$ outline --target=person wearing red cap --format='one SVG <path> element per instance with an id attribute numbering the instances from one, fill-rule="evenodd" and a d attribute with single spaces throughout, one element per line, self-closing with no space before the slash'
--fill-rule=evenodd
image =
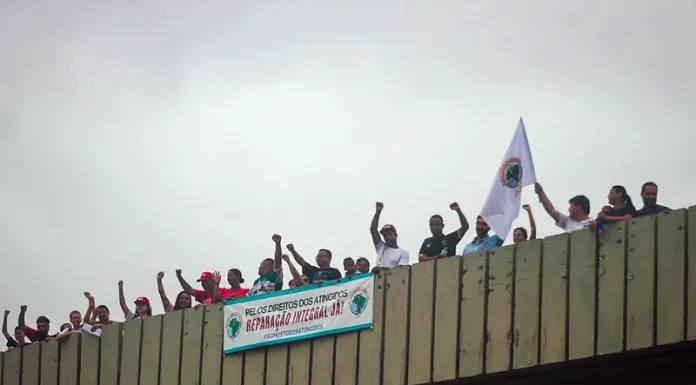
<path id="1" fill-rule="evenodd" d="M 218 288 L 221 278 L 219 273 L 214 274 L 211 272 L 203 272 L 197 281 L 201 283 L 203 290 L 196 290 L 191 287 L 182 276 L 182 269 L 176 269 L 176 275 L 181 285 L 183 290 L 187 292 L 201 304 L 206 305 L 219 302 L 224 298 L 228 298 L 232 295 L 229 288 Z M 216 295 L 218 293 L 221 295 Z"/>
<path id="2" fill-rule="evenodd" d="M 121 308 L 124 314 L 124 319 L 127 320 L 152 316 L 152 311 L 150 301 L 147 297 L 138 297 L 134 302 L 136 306 L 135 308 L 135 312 L 132 312 L 127 305 L 124 293 L 123 286 L 123 282 L 121 279 L 118 283 L 119 291 L 119 300 Z"/>
<path id="3" fill-rule="evenodd" d="M 397 245 L 397 233 L 395 227 L 390 224 L 384 225 L 378 233 L 378 229 L 380 216 L 384 206 L 382 202 L 376 202 L 374 215 L 371 223 L 370 230 L 372 238 L 377 254 L 377 263 L 372 271 L 376 273 L 382 270 L 387 270 L 394 267 L 404 265 L 409 265 L 409 253 Z M 381 232 L 382 237 L 379 236 Z"/>

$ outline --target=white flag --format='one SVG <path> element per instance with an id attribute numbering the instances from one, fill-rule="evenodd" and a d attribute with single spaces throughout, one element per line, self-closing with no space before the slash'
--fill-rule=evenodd
<path id="1" fill-rule="evenodd" d="M 487 199 L 480 214 L 497 236 L 504 240 L 507 236 L 514 220 L 518 217 L 521 204 L 521 188 L 536 183 L 536 176 L 533 161 L 522 118 L 520 118 L 516 131 L 495 178 Z"/>

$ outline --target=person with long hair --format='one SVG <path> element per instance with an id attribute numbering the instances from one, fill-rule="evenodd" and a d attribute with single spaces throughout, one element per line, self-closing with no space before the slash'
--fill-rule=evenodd
<path id="1" fill-rule="evenodd" d="M 612 223 L 628 221 L 636 215 L 636 210 L 629 195 L 624 187 L 620 185 L 616 185 L 611 188 L 607 197 L 609 204 L 604 206 L 597 216 L 597 222 L 602 223 Z"/>
<path id="2" fill-rule="evenodd" d="M 148 317 L 152 315 L 152 311 L 148 297 L 138 297 L 134 302 L 136 306 L 135 308 L 135 312 L 133 312 L 128 308 L 124 293 L 123 286 L 123 282 L 121 279 L 118 283 L 119 293 L 119 302 L 124 315 L 125 320 L 128 320 Z"/>
<path id="3" fill-rule="evenodd" d="M 162 280 L 164 276 L 164 272 L 159 272 L 157 276 L 157 282 L 158 290 L 165 312 L 170 312 L 183 309 L 191 308 L 192 305 L 191 296 L 187 291 L 183 291 L 179 292 L 175 300 L 174 304 L 172 304 L 166 295 Z"/>

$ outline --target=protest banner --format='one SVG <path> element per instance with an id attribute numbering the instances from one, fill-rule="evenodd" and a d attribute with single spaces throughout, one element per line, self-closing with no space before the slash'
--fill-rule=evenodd
<path id="1" fill-rule="evenodd" d="M 334 334 L 349 332 L 373 327 L 373 303 L 374 281 L 372 272 L 348 278 L 344 278 L 339 281 L 328 281 L 320 285 L 312 285 L 255 296 L 231 300 L 226 303 L 224 308 L 223 355 L 261 347 Z"/>

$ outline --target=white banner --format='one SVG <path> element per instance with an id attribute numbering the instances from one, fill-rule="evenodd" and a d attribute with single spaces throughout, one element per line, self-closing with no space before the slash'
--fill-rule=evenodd
<path id="1" fill-rule="evenodd" d="M 372 272 L 355 276 L 351 278 L 343 278 L 340 282 L 334 281 L 324 282 L 321 286 L 313 285 L 256 296 L 227 301 L 224 308 L 223 355 L 266 346 L 369 328 L 373 327 L 373 305 L 374 281 Z"/>

